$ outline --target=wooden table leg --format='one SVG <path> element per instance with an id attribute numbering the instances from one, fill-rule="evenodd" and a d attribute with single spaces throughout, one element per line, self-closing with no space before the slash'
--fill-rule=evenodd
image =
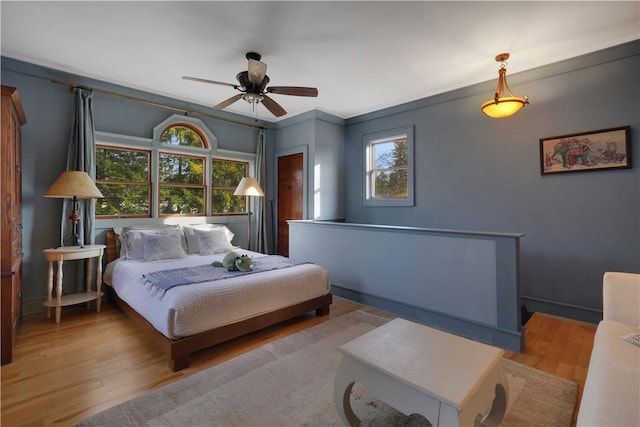
<path id="1" fill-rule="evenodd" d="M 51 304 L 53 299 L 52 297 L 53 291 L 53 261 L 49 261 L 48 264 L 47 287 L 47 304 Z M 51 319 L 51 306 L 49 305 L 47 307 L 47 319 Z"/>
<path id="2" fill-rule="evenodd" d="M 482 426 L 495 427 L 499 426 L 503 419 L 507 409 L 509 389 L 508 386 L 508 380 L 501 366 L 499 369 L 499 381 L 495 386 L 495 397 L 490 411 L 481 422 Z"/>
<path id="3" fill-rule="evenodd" d="M 356 416 L 351 407 L 350 399 L 352 389 L 354 385 L 355 381 L 350 378 L 348 370 L 348 359 L 344 358 L 337 370 L 334 385 L 334 401 L 337 412 L 342 421 L 349 426 L 360 426 L 361 420 Z"/>
<path id="4" fill-rule="evenodd" d="M 60 322 L 62 302 L 61 300 L 63 287 L 63 260 L 59 258 L 58 263 L 56 283 L 56 307 L 55 309 L 56 323 Z"/>
<path id="5" fill-rule="evenodd" d="M 89 293 L 92 291 L 93 268 L 93 258 L 87 258 L 86 263 L 86 275 L 85 279 L 86 285 L 86 292 Z M 92 301 L 88 301 L 86 305 L 88 310 L 90 308 L 91 302 Z"/>
<path id="6" fill-rule="evenodd" d="M 101 312 L 101 304 L 102 296 L 101 298 L 102 278 L 102 262 L 103 254 L 101 250 L 99 257 L 98 258 L 97 269 L 96 286 L 97 296 L 98 294 L 97 303 L 97 312 Z"/>

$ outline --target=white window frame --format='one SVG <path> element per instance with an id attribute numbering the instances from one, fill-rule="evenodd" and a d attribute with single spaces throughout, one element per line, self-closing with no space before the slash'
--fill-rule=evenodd
<path id="1" fill-rule="evenodd" d="M 414 131 L 413 126 L 408 126 L 369 134 L 363 136 L 363 206 L 414 206 Z M 371 182 L 370 177 L 372 166 L 372 158 L 371 154 L 372 146 L 375 144 L 394 140 L 400 138 L 406 138 L 407 142 L 407 198 L 371 198 L 372 190 L 370 187 Z"/>

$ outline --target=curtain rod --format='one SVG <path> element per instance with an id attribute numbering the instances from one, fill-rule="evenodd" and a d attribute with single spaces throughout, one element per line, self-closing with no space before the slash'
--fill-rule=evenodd
<path id="1" fill-rule="evenodd" d="M 52 82 L 58 84 L 66 86 L 72 89 L 79 88 L 114 97 L 128 100 L 140 103 L 183 113 L 186 115 L 198 115 L 238 125 L 252 128 L 265 129 L 264 127 L 245 123 L 243 122 L 224 118 L 210 114 L 182 108 L 143 99 L 110 91 L 94 88 L 74 83 L 71 83 L 53 79 Z"/>

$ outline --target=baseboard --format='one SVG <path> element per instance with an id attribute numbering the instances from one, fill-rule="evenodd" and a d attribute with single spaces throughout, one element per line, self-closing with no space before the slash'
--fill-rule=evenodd
<path id="1" fill-rule="evenodd" d="M 559 302 L 541 298 L 529 296 L 521 296 L 522 301 L 525 306 L 527 311 L 532 312 L 540 312 L 570 319 L 596 324 L 603 318 L 602 310 L 582 306 Z"/>
<path id="2" fill-rule="evenodd" d="M 41 313 L 45 313 L 46 309 L 43 304 L 46 300 L 46 298 L 36 298 L 34 299 L 27 299 L 29 300 L 23 299 L 22 302 L 22 312 L 23 316 L 26 315 L 36 314 Z"/>
<path id="3" fill-rule="evenodd" d="M 430 310 L 362 293 L 338 286 L 332 284 L 332 291 L 333 295 L 388 312 L 404 318 L 488 344 L 513 351 L 520 352 L 524 347 L 524 330 L 514 331 L 488 325 Z"/>

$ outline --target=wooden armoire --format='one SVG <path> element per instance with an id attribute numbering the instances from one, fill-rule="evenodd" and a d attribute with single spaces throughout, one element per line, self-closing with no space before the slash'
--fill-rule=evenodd
<path id="1" fill-rule="evenodd" d="M 2 85 L 1 90 L 1 123 L 0 170 L 0 241 L 1 279 L 0 300 L 1 364 L 6 364 L 12 361 L 15 338 L 21 315 L 22 273 L 22 224 L 21 205 L 22 201 L 21 190 L 21 128 L 26 119 L 17 89 Z"/>

